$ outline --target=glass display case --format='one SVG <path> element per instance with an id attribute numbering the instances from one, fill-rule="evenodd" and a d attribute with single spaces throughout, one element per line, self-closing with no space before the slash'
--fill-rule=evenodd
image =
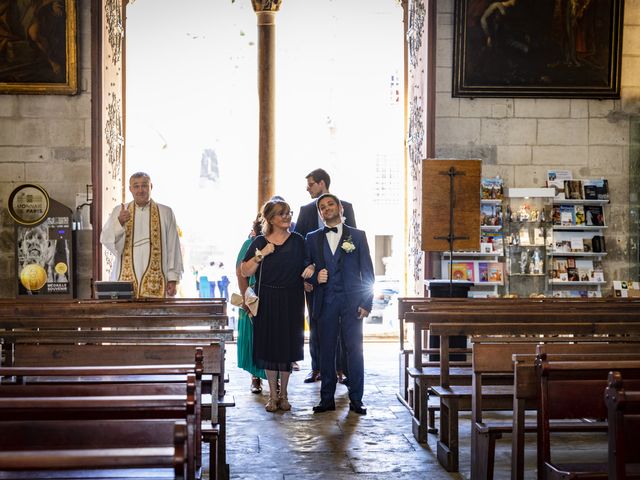
<path id="1" fill-rule="evenodd" d="M 510 296 L 524 297 L 541 296 L 551 296 L 551 288 L 548 280 L 549 260 L 548 252 L 552 239 L 552 224 L 551 219 L 554 188 L 508 188 L 505 197 L 506 203 L 503 221 L 506 265 L 506 294 Z"/>

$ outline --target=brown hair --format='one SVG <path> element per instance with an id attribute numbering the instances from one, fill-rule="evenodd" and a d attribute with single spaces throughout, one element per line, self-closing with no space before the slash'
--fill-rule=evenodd
<path id="1" fill-rule="evenodd" d="M 263 206 L 261 210 L 262 220 L 262 233 L 265 235 L 269 235 L 272 231 L 272 226 L 270 222 L 277 215 L 283 212 L 291 210 L 289 204 L 283 200 L 271 200 L 266 202 Z"/>
<path id="2" fill-rule="evenodd" d="M 319 183 L 320 181 L 324 181 L 326 189 L 329 189 L 331 181 L 329 174 L 323 169 L 319 168 L 310 172 L 305 178 L 307 179 L 312 178 L 314 182 Z"/>

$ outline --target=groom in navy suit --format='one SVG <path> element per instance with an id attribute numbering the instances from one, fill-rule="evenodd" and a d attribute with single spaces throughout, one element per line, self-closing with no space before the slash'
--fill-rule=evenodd
<path id="1" fill-rule="evenodd" d="M 365 232 L 342 223 L 342 207 L 337 197 L 329 193 L 320 196 L 317 202 L 318 210 L 325 224 L 324 228 L 309 233 L 306 238 L 307 263 L 316 265 L 310 280 L 314 287 L 312 314 L 317 320 L 320 350 L 321 401 L 313 409 L 316 413 L 335 410 L 336 371 L 335 358 L 338 336 L 342 336 L 346 349 L 347 365 L 349 373 L 348 384 L 351 411 L 360 414 L 367 414 L 362 402 L 364 383 L 363 336 L 363 320 L 371 311 L 373 296 L 374 272 Z"/>
<path id="2" fill-rule="evenodd" d="M 295 226 L 294 231 L 305 237 L 309 233 L 324 226 L 324 222 L 319 214 L 317 200 L 322 194 L 329 193 L 331 179 L 328 173 L 323 169 L 319 168 L 312 171 L 305 177 L 307 182 L 307 190 L 313 201 L 301 207 Z M 315 321 L 316 317 L 311 312 L 313 304 L 313 291 L 305 284 L 307 306 L 309 313 L 309 328 L 310 332 L 309 345 L 312 369 L 306 377 L 304 383 L 311 383 L 320 379 L 320 348 L 318 338 L 317 327 Z M 351 227 L 357 227 L 356 223 L 353 206 L 348 202 L 342 200 L 344 222 Z M 337 363 L 338 376 L 344 380 L 344 373 L 348 372 L 344 355 L 344 349 L 342 341 L 338 348 Z"/>

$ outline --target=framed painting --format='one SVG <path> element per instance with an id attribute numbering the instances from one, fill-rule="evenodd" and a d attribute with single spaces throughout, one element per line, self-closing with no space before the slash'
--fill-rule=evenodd
<path id="1" fill-rule="evenodd" d="M 9 94 L 77 94 L 77 42 L 76 0 L 0 0 L 0 93 Z"/>
<path id="2" fill-rule="evenodd" d="M 454 24 L 453 97 L 619 98 L 624 0 L 455 0 Z"/>

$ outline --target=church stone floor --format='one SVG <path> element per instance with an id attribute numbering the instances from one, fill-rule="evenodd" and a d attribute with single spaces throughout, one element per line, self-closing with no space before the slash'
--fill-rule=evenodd
<path id="1" fill-rule="evenodd" d="M 447 473 L 439 466 L 434 451 L 435 445 L 423 445 L 415 441 L 411 432 L 411 418 L 409 412 L 396 398 L 398 387 L 398 342 L 373 342 L 365 344 L 365 391 L 364 402 L 368 409 L 366 417 L 349 413 L 347 388 L 339 384 L 336 395 L 336 411 L 314 415 L 312 408 L 319 400 L 320 383 L 306 384 L 302 382 L 309 369 L 310 361 L 307 349 L 300 371 L 292 373 L 288 397 L 293 409 L 289 412 L 267 413 L 263 407 L 268 398 L 268 388 L 260 396 L 249 392 L 250 375 L 236 367 L 236 344 L 227 344 L 226 364 L 230 380 L 226 391 L 235 397 L 236 406 L 228 411 L 227 455 L 232 480 L 281 480 L 285 479 L 314 480 L 320 479 L 405 480 L 423 477 L 435 480 L 465 478 L 459 475 Z"/>
<path id="2" fill-rule="evenodd" d="M 318 480 L 322 479 L 405 480 L 420 478 L 435 480 L 470 478 L 470 412 L 462 412 L 460 420 L 460 473 L 447 473 L 438 463 L 436 457 L 436 435 L 429 435 L 427 444 L 416 443 L 411 431 L 411 415 L 396 397 L 398 386 L 398 342 L 366 342 L 365 347 L 365 402 L 369 415 L 359 416 L 349 412 L 346 386 L 338 385 L 335 411 L 315 415 L 311 409 L 319 400 L 320 383 L 304 384 L 303 380 L 309 370 L 309 353 L 305 350 L 305 361 L 300 363 L 301 370 L 292 374 L 288 395 L 293 409 L 289 412 L 266 413 L 264 406 L 268 398 L 267 388 L 260 396 L 249 392 L 250 376 L 236 367 L 236 345 L 228 343 L 226 358 L 227 370 L 230 380 L 226 391 L 235 397 L 236 407 L 228 410 L 228 458 L 232 480 Z M 607 448 L 606 435 L 584 435 L 580 441 L 565 442 L 560 436 L 554 444 L 553 455 L 556 461 L 606 461 Z M 511 436 L 505 436 L 497 444 L 494 480 L 510 480 Z M 525 480 L 536 479 L 535 436 L 528 435 L 525 456 Z M 485 416 L 511 419 L 511 412 L 497 412 Z"/>

